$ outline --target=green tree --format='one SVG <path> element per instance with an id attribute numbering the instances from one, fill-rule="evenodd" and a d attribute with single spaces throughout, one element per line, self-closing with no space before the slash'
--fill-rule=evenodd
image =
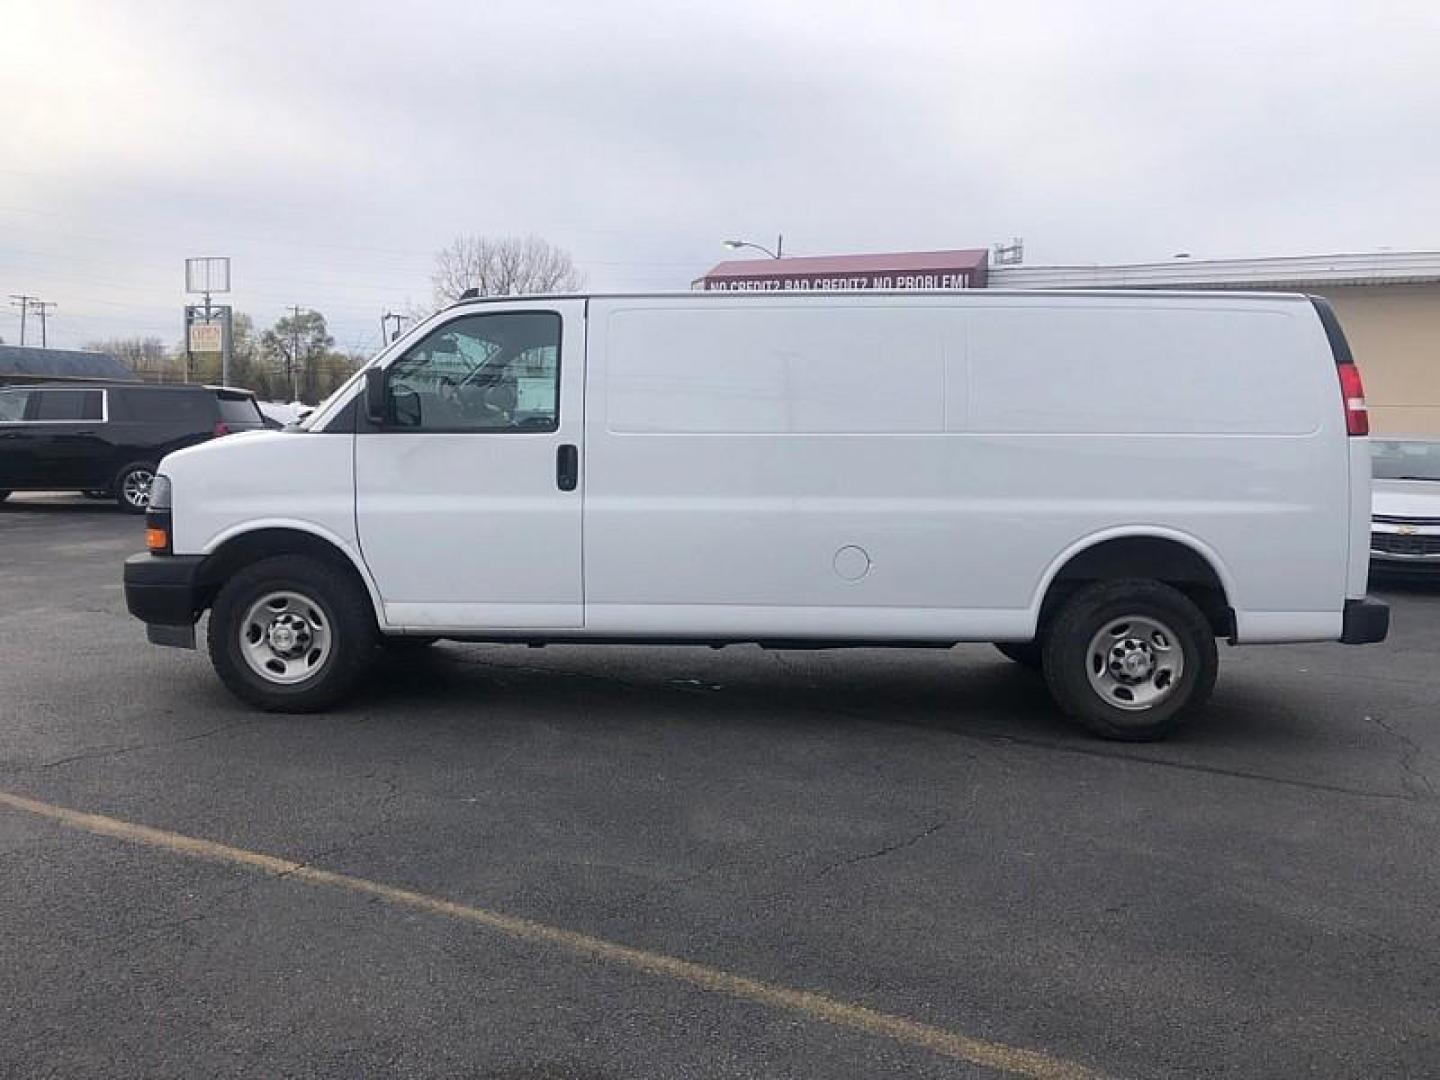
<path id="1" fill-rule="evenodd" d="M 295 399 L 314 403 L 337 384 L 334 374 L 335 366 L 327 361 L 332 352 L 335 340 L 329 333 L 323 313 L 302 309 L 278 320 L 273 327 L 262 334 L 259 344 L 260 353 L 278 379 L 274 389 L 278 397 L 287 400 Z"/>
<path id="2" fill-rule="evenodd" d="M 247 313 L 235 311 L 232 316 L 232 357 L 231 380 L 234 385 L 252 390 L 261 400 L 273 400 L 281 395 L 280 385 L 282 381 L 264 355 L 255 332 L 253 319 Z M 288 389 L 283 393 L 288 399 Z"/>

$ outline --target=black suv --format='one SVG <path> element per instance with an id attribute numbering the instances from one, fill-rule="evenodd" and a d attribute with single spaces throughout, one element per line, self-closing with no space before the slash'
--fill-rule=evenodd
<path id="1" fill-rule="evenodd" d="M 140 514 L 146 509 L 151 481 L 161 458 L 172 451 L 230 432 L 264 429 L 263 420 L 252 395 L 248 391 L 197 385 L 73 385 L 0 386 L 0 501 L 14 490 L 75 490 L 96 498 L 115 498 L 124 509 Z"/>

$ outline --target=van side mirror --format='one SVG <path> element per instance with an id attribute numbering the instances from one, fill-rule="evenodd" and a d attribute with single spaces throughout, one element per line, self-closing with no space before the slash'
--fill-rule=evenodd
<path id="1" fill-rule="evenodd" d="M 385 371 L 381 368 L 373 366 L 365 370 L 365 407 L 368 420 L 378 426 L 383 426 L 389 421 L 386 398 Z"/>

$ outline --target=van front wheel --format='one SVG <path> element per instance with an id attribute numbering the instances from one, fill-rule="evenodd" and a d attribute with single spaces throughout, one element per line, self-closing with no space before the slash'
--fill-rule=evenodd
<path id="1" fill-rule="evenodd" d="M 1213 630 L 1198 607 L 1185 594 L 1160 582 L 1145 580 L 1119 580 L 1094 583 L 1078 591 L 1061 607 L 1050 626 L 1043 649 L 1046 680 L 1057 703 L 1077 723 L 1102 738 L 1143 742 L 1165 737 L 1188 719 L 1209 698 L 1219 666 Z"/>
<path id="2" fill-rule="evenodd" d="M 360 584 L 345 570 L 319 560 L 299 555 L 281 555 L 261 560 L 242 569 L 226 582 L 214 601 L 208 629 L 208 644 L 213 666 L 226 686 L 243 701 L 266 711 L 301 713 L 325 710 L 349 695 L 364 676 L 373 654 L 377 633 L 371 604 Z"/>

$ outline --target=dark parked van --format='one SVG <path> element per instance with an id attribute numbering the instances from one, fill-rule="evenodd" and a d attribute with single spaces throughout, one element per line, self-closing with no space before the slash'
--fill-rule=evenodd
<path id="1" fill-rule="evenodd" d="M 95 497 L 113 497 L 129 512 L 144 513 L 158 461 L 170 452 L 230 432 L 263 429 L 263 422 L 252 395 L 247 391 L 197 385 L 76 385 L 0 386 L 0 501 L 14 490 L 74 490 Z"/>

